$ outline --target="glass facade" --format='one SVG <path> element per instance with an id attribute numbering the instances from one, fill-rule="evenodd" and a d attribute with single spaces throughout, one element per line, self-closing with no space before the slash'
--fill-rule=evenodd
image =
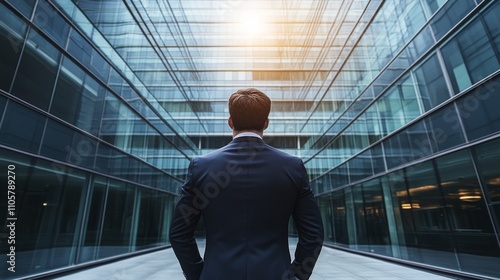
<path id="1" fill-rule="evenodd" d="M 497 39 L 500 26 L 492 16 L 500 11 L 499 1 L 462 1 L 460 8 L 457 1 L 437 1 L 426 8 L 422 1 L 415 5 L 426 11 L 426 18 L 411 30 L 401 23 L 385 33 L 379 30 L 377 36 L 390 38 L 395 30 L 406 33 L 413 31 L 394 42 L 406 44 L 397 47 L 370 82 L 359 85 L 364 79 L 351 78 L 351 84 L 358 84 L 351 105 L 317 135 L 305 160 L 327 224 L 326 229 L 327 243 L 347 248 L 437 267 L 445 270 L 496 278 L 500 275 L 494 264 L 500 259 L 498 203 L 495 198 L 496 171 L 500 163 L 493 158 L 500 149 L 498 120 L 500 113 L 493 109 L 500 101 L 500 46 Z M 386 1 L 373 21 L 388 23 L 382 16 L 384 10 L 399 9 L 399 17 L 413 16 L 407 6 L 393 7 Z M 375 50 L 380 46 L 375 41 L 366 48 L 373 49 L 373 55 L 380 59 Z M 359 41 L 368 41 L 368 31 Z"/>
<path id="2" fill-rule="evenodd" d="M 174 204 L 191 158 L 218 148 L 232 140 L 228 122 L 227 97 L 238 88 L 258 87 L 273 99 L 270 125 L 264 136 L 269 144 L 303 158 L 322 212 L 328 245 L 468 275 L 500 278 L 496 265 L 500 260 L 500 89 L 500 1 L 475 0 L 251 1 L 229 0 L 216 1 L 44 0 L 0 1 L 0 166 L 5 189 L 0 204 L 4 225 L 0 235 L 0 260 L 8 266 L 0 272 L 0 279 L 29 278 L 109 258 L 124 256 L 168 245 L 168 228 Z"/>
<path id="3" fill-rule="evenodd" d="M 105 58 L 81 30 L 70 22 L 59 6 L 47 1 L 10 1 L 0 3 L 0 48 L 2 52 L 0 86 L 0 162 L 4 189 L 0 205 L 2 209 L 2 227 L 0 244 L 2 267 L 0 278 L 7 279 L 31 278 L 38 275 L 103 259 L 168 245 L 168 228 L 176 197 L 191 157 L 200 152 L 181 129 L 176 129 L 139 91 L 131 78 Z"/>

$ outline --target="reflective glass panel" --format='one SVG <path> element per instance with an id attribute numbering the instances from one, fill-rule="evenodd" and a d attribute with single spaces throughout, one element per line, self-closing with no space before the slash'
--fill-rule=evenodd
<path id="1" fill-rule="evenodd" d="M 2 15 L 0 18 L 0 53 L 2 54 L 2 58 L 0 61 L 0 89 L 9 92 L 10 88 L 15 71 L 22 49 L 27 28 L 25 23 L 3 5 L 0 5 L 0 14 Z M 20 0 L 15 2 L 21 2 Z"/>
<path id="2" fill-rule="evenodd" d="M 363 251 L 370 251 L 369 242 L 369 238 L 366 226 L 365 216 L 366 216 L 364 204 L 363 192 L 362 185 L 360 184 L 352 187 L 353 209 L 355 221 L 355 228 L 356 248 Z"/>
<path id="3" fill-rule="evenodd" d="M 79 61 L 92 72 L 100 78 L 104 82 L 108 81 L 109 72 L 110 68 L 108 64 L 96 50 L 75 30 L 71 30 L 69 41 L 67 49 L 69 53 Z"/>
<path id="4" fill-rule="evenodd" d="M 66 44 L 70 28 L 69 24 L 65 21 L 61 15 L 50 5 L 48 1 L 38 1 L 38 5 L 36 9 L 33 21 L 36 25 L 53 39 L 59 46 L 64 47 Z"/>
<path id="5" fill-rule="evenodd" d="M 432 28 L 438 41 L 441 38 L 456 24 L 469 12 L 474 8 L 476 4 L 474 0 L 464 0 L 460 1 L 447 1 L 443 7 L 434 17 L 431 21 Z M 437 6 L 431 3 L 431 9 Z"/>
<path id="6" fill-rule="evenodd" d="M 12 89 L 12 94 L 44 110 L 48 109 L 49 103 L 51 98 L 59 62 L 60 52 L 40 35 L 31 29 L 26 43 L 17 74 Z"/>
<path id="7" fill-rule="evenodd" d="M 428 116 L 425 120 L 426 127 L 429 133 L 429 140 L 434 152 L 441 151 L 456 146 L 465 142 L 465 140 L 460 122 L 458 118 L 454 104 L 450 104 L 434 113 Z"/>
<path id="8" fill-rule="evenodd" d="M 384 203 L 380 180 L 377 178 L 362 184 L 363 188 L 365 215 L 364 219 L 366 223 L 366 230 L 368 239 L 370 246 L 370 252 L 385 255 L 392 256 L 391 250 L 389 244 L 390 244 L 390 240 L 387 221 L 387 216 Z"/>
<path id="9" fill-rule="evenodd" d="M 407 163 L 413 161 L 413 156 L 411 152 L 410 140 L 407 129 L 399 132 L 391 137 L 384 141 L 384 148 L 385 156 L 387 164 L 387 168 L 390 169 Z"/>
<path id="10" fill-rule="evenodd" d="M 417 83 L 419 90 L 421 99 L 424 106 L 425 111 L 428 111 L 449 98 L 450 96 L 441 68 L 436 55 L 433 55 L 419 67 L 415 71 L 415 75 L 417 79 Z"/>
<path id="11" fill-rule="evenodd" d="M 429 141 L 429 137 L 428 132 L 425 126 L 423 120 L 413 124 L 407 128 L 408 136 L 410 143 L 410 151 L 409 151 L 412 156 L 413 160 L 416 160 L 429 155 L 432 154 L 432 147 Z"/>
<path id="12" fill-rule="evenodd" d="M 500 12 L 500 2 L 498 2 L 494 4 L 489 8 L 487 10 L 484 14 L 484 23 L 493 42 L 493 44 L 497 51 L 497 55 L 500 51 L 500 17 L 497 16 Z"/>
<path id="13" fill-rule="evenodd" d="M 44 137 L 43 142 L 41 150 L 41 154 L 49 157 L 55 159 L 67 162 L 74 163 L 78 163 L 72 152 L 72 146 L 74 134 L 75 132 L 68 127 L 57 122 L 49 119 Z"/>
<path id="14" fill-rule="evenodd" d="M 134 220 L 134 209 L 135 187 L 118 181 L 110 181 L 109 186 L 104 219 L 98 257 L 103 258 L 129 252 L 132 250 L 131 241 L 133 230 L 136 225 L 133 224 Z"/>
<path id="15" fill-rule="evenodd" d="M 480 20 L 476 20 L 459 33 L 457 34 L 455 38 L 446 44 L 442 49 L 442 53 L 455 93 L 458 93 L 497 70 L 500 66 L 489 36 Z"/>
<path id="16" fill-rule="evenodd" d="M 447 1 L 445 0 L 425 0 L 425 2 L 427 5 L 432 15 L 432 13 L 433 13 Z"/>
<path id="17" fill-rule="evenodd" d="M 90 190 L 91 192 L 86 222 L 84 222 L 84 226 L 85 230 L 83 240 L 83 246 L 81 247 L 77 262 L 84 262 L 97 259 L 97 257 L 100 235 L 102 228 L 102 226 L 106 196 L 107 179 L 103 177 L 96 177 L 92 183 Z"/>
<path id="18" fill-rule="evenodd" d="M 61 268 L 73 264 L 78 238 L 77 232 L 79 217 L 82 213 L 84 187 L 86 183 L 86 174 L 75 170 L 68 170 L 64 172 L 53 163 L 42 160 L 37 160 L 7 151 L 2 150 L 0 154 L 0 166 L 14 165 L 16 187 L 15 192 L 15 211 L 17 219 L 15 229 L 16 278 L 27 274 L 35 274 Z M 0 272 L 2 279 L 11 278 L 13 274 L 5 269 Z M 7 209 L 4 201 L 0 205 Z M 6 276 L 5 272 L 11 274 Z"/>
<path id="19" fill-rule="evenodd" d="M 405 169 L 407 178 L 409 197 L 411 201 L 411 209 L 414 219 L 417 236 L 419 250 L 418 251 L 421 256 L 421 262 L 429 264 L 451 268 L 458 269 L 458 265 L 454 251 L 453 238 L 451 234 L 449 222 L 445 208 L 443 196 L 437 181 L 435 172 L 432 163 L 428 161 Z"/>
<path id="20" fill-rule="evenodd" d="M 132 110 L 110 92 L 107 92 L 105 99 L 104 113 L 101 126 L 101 138 L 111 144 L 128 152 L 131 152 L 132 138 L 135 124 L 140 125 L 142 121 Z"/>
<path id="21" fill-rule="evenodd" d="M 67 157 L 68 161 L 66 162 L 73 164 L 83 167 L 88 168 L 93 168 L 97 150 L 97 141 L 79 132 L 75 132 L 73 136 L 73 140 L 70 147 L 69 146 L 67 151 L 68 153 Z"/>
<path id="22" fill-rule="evenodd" d="M 500 169 L 497 167 L 500 166 L 500 140 L 496 140 L 478 146 L 476 149 L 477 163 L 480 176 L 482 182 L 485 187 L 486 195 L 486 200 L 491 210 L 491 214 L 493 221 L 493 223 L 496 228 L 497 233 L 500 232 Z"/>
<path id="23" fill-rule="evenodd" d="M 38 151 L 46 118 L 35 112 L 13 101 L 9 101 L 7 105 L 5 114 L 0 131 L 1 136 L 0 139 L 0 143 L 23 150 L 37 153 Z"/>
<path id="24" fill-rule="evenodd" d="M 102 115 L 104 100 L 104 88 L 88 75 L 69 59 L 65 57 L 60 72 L 56 87 L 52 104 L 50 110 L 51 113 L 72 124 L 97 136 Z"/>
<path id="25" fill-rule="evenodd" d="M 373 175 L 373 169 L 371 155 L 371 150 L 367 150 L 349 161 L 348 164 L 349 168 L 350 182 L 354 182 L 359 180 Z"/>
<path id="26" fill-rule="evenodd" d="M 372 152 L 372 159 L 373 163 L 374 173 L 375 174 L 386 171 L 385 165 L 382 143 L 379 144 L 371 148 Z"/>
<path id="27" fill-rule="evenodd" d="M 9 2 L 15 7 L 27 18 L 31 18 L 31 15 L 33 11 L 33 9 L 37 0 L 10 0 L 7 2 Z"/>
<path id="28" fill-rule="evenodd" d="M 480 86 L 457 101 L 457 106 L 459 110 L 460 116 L 469 140 L 470 141 L 486 136 L 500 132 L 500 111 L 498 107 L 500 103 L 500 76 L 498 76 L 493 79 Z"/>
<path id="29" fill-rule="evenodd" d="M 332 193 L 332 201 L 333 223 L 333 230 L 336 243 L 342 246 L 349 245 L 349 238 L 347 226 L 346 205 L 344 191 L 340 190 Z"/>
<path id="30" fill-rule="evenodd" d="M 401 258 L 416 261 L 421 261 L 421 257 L 418 251 L 418 244 L 417 233 L 415 229 L 415 224 L 413 216 L 412 209 L 419 207 L 419 205 L 411 201 L 405 181 L 405 174 L 402 169 L 391 173 L 381 179 L 382 184 L 389 184 L 387 189 L 391 195 L 393 216 L 395 227 L 390 229 L 396 232 L 395 233 L 397 237 L 396 240 L 391 240 L 396 252 L 395 256 L 399 256 Z"/>
<path id="31" fill-rule="evenodd" d="M 491 219 L 486 207 L 485 199 L 480 188 L 471 158 L 469 150 L 463 150 L 436 159 L 438 173 L 440 178 L 440 184 L 443 192 L 446 205 L 446 209 L 455 241 L 458 256 L 462 270 L 475 273 L 490 275 L 496 271 L 495 265 L 500 259 L 500 249 L 494 233 Z"/>
<path id="32" fill-rule="evenodd" d="M 333 223 L 334 219 L 332 211 L 331 212 L 332 206 L 331 195 L 323 195 L 317 199 L 318 205 L 320 210 L 324 228 L 325 240 L 331 241 L 335 241 L 333 228 L 334 227 Z"/>
<path id="33" fill-rule="evenodd" d="M 7 101 L 7 100 L 4 96 L 0 95 L 0 125 L 3 117 L 3 114 L 5 109 L 5 105 Z"/>
<path id="34" fill-rule="evenodd" d="M 481 178 L 486 186 L 488 194 L 487 201 L 492 202 L 496 210 L 497 216 L 497 224 L 500 224 L 500 211 L 500 169 L 497 167 L 500 166 L 500 140 L 496 140 L 494 141 L 480 145 L 476 148 L 476 150 L 478 161 L 478 166 Z"/>
<path id="35" fill-rule="evenodd" d="M 400 94 L 397 87 L 392 87 L 377 103 L 381 122 L 384 128 L 384 134 L 388 134 L 405 124 L 405 119 L 404 112 L 402 106 L 402 102 Z"/>

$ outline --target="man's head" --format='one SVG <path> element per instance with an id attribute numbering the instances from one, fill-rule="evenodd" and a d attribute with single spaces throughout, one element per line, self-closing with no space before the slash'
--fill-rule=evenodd
<path id="1" fill-rule="evenodd" d="M 271 101 L 267 95 L 260 91 L 254 88 L 249 88 L 247 89 L 242 89 L 237 91 L 231 95 L 228 102 L 230 117 L 228 121 L 230 127 L 235 131 L 256 131 L 261 132 L 267 128 L 268 122 L 268 117 L 271 106 Z"/>

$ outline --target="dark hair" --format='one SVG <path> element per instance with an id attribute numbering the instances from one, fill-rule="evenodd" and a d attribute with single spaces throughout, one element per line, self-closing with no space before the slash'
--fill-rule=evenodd
<path id="1" fill-rule="evenodd" d="M 250 88 L 246 89 L 241 89 L 230 95 L 228 103 L 229 111 L 235 130 L 239 131 L 244 130 L 255 130 L 259 131 L 264 129 L 265 122 L 268 118 L 271 106 L 271 101 L 267 95 L 260 91 L 254 88 Z"/>

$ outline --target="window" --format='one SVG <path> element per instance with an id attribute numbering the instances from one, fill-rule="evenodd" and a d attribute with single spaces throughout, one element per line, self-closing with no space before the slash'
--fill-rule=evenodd
<path id="1" fill-rule="evenodd" d="M 492 215 L 498 232 L 500 232 L 500 169 L 497 167 L 500 166 L 500 139 L 480 145 L 476 148 L 476 152 L 478 164 L 478 169 L 482 182 L 485 187 L 486 195 L 486 200 L 492 211 Z"/>
<path id="2" fill-rule="evenodd" d="M 62 168 L 56 168 L 53 163 L 43 160 L 35 159 L 5 150 L 1 150 L 0 155 L 0 166 L 11 164 L 15 165 L 16 185 L 16 214 L 20 222 L 16 223 L 16 253 L 20 252 L 22 256 L 16 264 L 16 277 L 44 272 L 73 264 L 74 256 L 78 239 L 77 228 L 80 226 L 78 222 L 83 210 L 84 187 L 86 183 L 86 174 L 75 170 L 71 170 Z M 0 205 L 6 209 L 5 202 L 1 201 Z"/>
<path id="3" fill-rule="evenodd" d="M 374 170 L 374 174 L 380 173 L 385 171 L 385 165 L 383 151 L 382 143 L 379 144 L 371 148 L 373 166 Z"/>
<path id="4" fill-rule="evenodd" d="M 0 61 L 0 89 L 9 92 L 10 88 L 20 55 L 22 49 L 27 28 L 25 23 L 7 9 L 4 5 L 0 5 L 0 14 L 2 15 L 0 19 L 0 53 L 2 53 L 2 58 Z M 21 2 L 20 0 L 15 2 Z"/>
<path id="5" fill-rule="evenodd" d="M 46 33 L 58 44 L 62 47 L 66 46 L 66 41 L 68 37 L 70 26 L 53 7 L 46 1 L 38 1 L 38 5 L 36 9 L 33 21 L 36 25 Z"/>
<path id="6" fill-rule="evenodd" d="M 0 143 L 4 144 L 8 146 L 31 152 L 37 153 L 38 151 L 46 118 L 35 112 L 13 101 L 9 101 L 6 110 L 0 131 L 1 136 Z"/>
<path id="7" fill-rule="evenodd" d="M 436 162 L 439 175 L 441 188 L 443 193 L 446 206 L 447 216 L 450 222 L 451 229 L 453 233 L 459 260 L 463 271 L 467 271 L 484 275 L 492 275 L 498 270 L 494 267 L 498 260 L 490 257 L 495 256 L 500 257 L 500 253 L 490 217 L 487 210 L 484 197 L 479 185 L 470 154 L 470 150 L 462 150 L 437 159 Z M 479 260 L 483 265 L 477 266 Z"/>
<path id="8" fill-rule="evenodd" d="M 443 5 L 446 1 L 447 0 L 427 0 L 424 2 L 426 2 L 431 13 L 432 14 Z"/>
<path id="9" fill-rule="evenodd" d="M 390 239 L 388 229 L 387 218 L 380 181 L 378 178 L 362 184 L 363 188 L 364 210 L 364 219 L 366 223 L 366 230 L 367 236 L 370 246 L 370 252 L 384 255 L 393 256 L 389 245 L 390 243 Z"/>
<path id="10" fill-rule="evenodd" d="M 68 162 L 83 167 L 93 169 L 94 167 L 94 163 L 97 150 L 97 142 L 93 139 L 83 134 L 78 132 L 74 132 L 73 139 L 72 144 L 71 142 L 71 147 L 68 152 Z"/>
<path id="11" fill-rule="evenodd" d="M 53 101 L 50 110 L 51 113 L 72 124 L 97 136 L 102 115 L 104 100 L 104 88 L 98 84 L 95 80 L 88 75 L 69 59 L 65 57 L 63 63 L 57 83 Z"/>
<path id="12" fill-rule="evenodd" d="M 78 164 L 72 145 L 75 132 L 69 128 L 53 120 L 49 120 L 47 126 L 41 150 L 41 154 L 49 157 L 55 159 L 67 162 L 74 164 Z"/>
<path id="13" fill-rule="evenodd" d="M 90 190 L 91 191 L 87 219 L 84 226 L 85 229 L 83 246 L 80 251 L 77 262 L 79 263 L 97 259 L 97 256 L 99 244 L 99 239 L 102 228 L 102 223 L 103 219 L 106 196 L 107 179 L 103 177 L 95 177 Z"/>
<path id="14" fill-rule="evenodd" d="M 409 197 L 411 205 L 411 209 L 414 219 L 420 253 L 422 258 L 421 262 L 449 268 L 458 269 L 458 266 L 454 252 L 453 238 L 451 234 L 449 223 L 442 194 L 437 181 L 432 162 L 428 161 L 405 169 L 407 180 Z"/>
<path id="15" fill-rule="evenodd" d="M 15 7 L 27 18 L 31 18 L 31 15 L 36 2 L 38 1 L 34 0 L 10 0 L 7 2 L 9 2 Z M 3 11 L 2 14 L 3 16 Z"/>
<path id="16" fill-rule="evenodd" d="M 405 174 L 402 169 L 388 174 L 380 180 L 384 186 L 387 184 L 387 188 L 383 188 L 391 193 L 392 207 L 394 215 L 394 221 L 395 227 L 390 230 L 397 232 L 397 244 L 394 239 L 392 245 L 399 244 L 400 255 L 403 259 L 407 259 L 415 261 L 421 261 L 420 255 L 418 253 L 418 242 L 412 210 L 414 208 L 418 209 L 420 205 L 411 201 L 405 181 Z"/>
<path id="17" fill-rule="evenodd" d="M 435 43 L 433 38 L 431 29 L 427 26 L 416 36 L 414 38 L 409 44 L 407 48 L 411 64 L 412 63 L 422 55 Z"/>
<path id="18" fill-rule="evenodd" d="M 456 111 L 454 104 L 451 104 L 432 114 L 425 119 L 426 127 L 429 132 L 430 142 L 434 152 L 442 151 L 449 148 L 454 147 L 465 142 L 463 132 Z"/>
<path id="19" fill-rule="evenodd" d="M 101 241 L 98 258 L 103 258 L 125 253 L 132 251 L 131 240 L 136 236 L 132 236 L 134 224 L 137 220 L 134 214 L 135 187 L 131 185 L 113 180 L 110 181 L 106 205 Z"/>
<path id="20" fill-rule="evenodd" d="M 165 233 L 164 231 L 166 227 L 165 222 L 162 218 L 165 213 L 164 205 L 168 198 L 166 194 L 157 192 L 157 191 L 146 189 L 140 189 L 140 203 L 138 219 L 136 245 L 138 250 L 156 246 L 160 243 L 161 239 Z"/>
<path id="21" fill-rule="evenodd" d="M 409 136 L 407 130 L 403 130 L 389 138 L 384 142 L 385 154 L 387 162 L 387 168 L 390 169 L 407 163 L 412 161 L 413 157 L 411 151 L 410 141 Z"/>
<path id="22" fill-rule="evenodd" d="M 497 84 L 500 83 L 500 75 L 480 86 L 457 101 L 457 105 L 460 115 L 462 121 L 469 140 L 470 141 L 486 136 L 500 132 L 500 110 L 498 110 L 498 104 L 500 104 L 500 89 Z"/>
<path id="23" fill-rule="evenodd" d="M 381 119 L 377 116 L 379 116 L 378 109 L 376 105 L 377 104 L 374 104 L 368 108 L 358 119 L 358 121 L 362 121 L 366 122 L 367 131 L 367 135 L 369 139 L 369 143 L 372 144 L 379 140 L 383 135 Z"/>
<path id="24" fill-rule="evenodd" d="M 433 29 L 435 34 L 436 40 L 440 39 L 468 13 L 476 6 L 475 0 L 463 0 L 461 1 L 448 1 L 438 13 L 434 17 L 431 21 L 432 30 Z M 435 9 L 439 6 L 444 4 L 440 0 L 426 0 L 429 4 L 431 11 Z M 435 1 L 441 2 L 442 3 L 431 3 Z"/>
<path id="25" fill-rule="evenodd" d="M 420 111 L 417 98 L 412 79 L 408 77 L 403 77 L 400 81 L 386 92 L 382 98 L 376 103 L 379 112 L 379 116 L 385 134 L 391 133 L 420 115 Z"/>
<path id="26" fill-rule="evenodd" d="M 330 174 L 331 182 L 333 186 L 342 186 L 348 184 L 349 182 L 348 170 L 347 163 L 345 163 L 339 166 L 329 173 Z"/>
<path id="27" fill-rule="evenodd" d="M 350 182 L 354 182 L 359 180 L 373 175 L 372 160 L 371 154 L 371 150 L 367 150 L 349 161 L 348 164 L 349 168 Z"/>
<path id="28" fill-rule="evenodd" d="M 30 30 L 27 42 L 21 60 L 11 93 L 16 96 L 26 101 L 43 110 L 47 110 L 51 98 L 60 58 L 60 54 L 58 50 L 33 30 Z"/>
<path id="29" fill-rule="evenodd" d="M 440 182 L 449 213 L 452 229 L 459 233 L 471 230 L 475 232 L 492 233 L 493 231 L 491 222 L 485 206 L 485 200 L 479 185 L 470 156 L 469 150 L 463 150 L 436 159 L 437 168 L 440 178 Z M 488 247 L 480 246 L 477 249 Z M 477 238 L 475 242 L 480 242 Z"/>
<path id="30" fill-rule="evenodd" d="M 459 33 L 456 37 L 445 45 L 442 49 L 442 53 L 448 72 L 450 76 L 455 93 L 459 93 L 471 85 L 479 81 L 500 68 L 500 65 L 496 56 L 490 39 L 486 32 L 485 28 L 480 20 L 476 20 Z"/>
<path id="31" fill-rule="evenodd" d="M 333 227 L 335 239 L 335 242 L 341 245 L 345 246 L 350 244 L 349 236 L 348 232 L 346 212 L 346 203 L 343 189 L 333 193 L 332 196 L 333 218 Z"/>
<path id="32" fill-rule="evenodd" d="M 125 151 L 130 152 L 131 150 L 132 139 L 134 127 L 134 122 L 140 124 L 142 120 L 127 106 L 110 92 L 107 92 L 105 100 L 104 118 L 102 119 L 101 130 L 101 138 L 111 144 Z"/>
<path id="33" fill-rule="evenodd" d="M 353 205 L 352 211 L 354 216 L 355 236 L 355 245 L 357 249 L 364 251 L 368 251 L 370 250 L 369 246 L 368 233 L 366 228 L 365 213 L 363 194 L 362 185 L 359 184 L 352 187 L 347 190 L 346 191 L 351 193 L 352 197 L 352 207 Z"/>
<path id="34" fill-rule="evenodd" d="M 436 55 L 432 55 L 426 62 L 424 62 L 421 66 L 415 70 L 415 75 L 416 77 L 421 99 L 424 106 L 425 111 L 427 111 L 442 103 L 450 97 L 446 84 L 445 79 Z"/>
<path id="35" fill-rule="evenodd" d="M 7 100 L 4 96 L 0 95 L 0 125 L 2 120 L 2 119 L 4 111 L 5 111 L 5 105 L 7 101 Z"/>
<path id="36" fill-rule="evenodd" d="M 98 52 L 75 30 L 71 30 L 70 37 L 67 49 L 69 53 L 79 61 L 86 67 L 91 71 L 104 82 L 107 82 L 109 74 L 110 68 L 108 64 Z M 114 70 L 113 76 L 117 77 L 121 83 L 121 79 Z"/>
<path id="37" fill-rule="evenodd" d="M 320 197 L 317 198 L 317 200 L 321 215 L 323 222 L 325 233 L 324 231 L 325 236 L 325 240 L 330 241 L 335 241 L 334 232 L 334 224 L 333 226 L 334 217 L 331 215 L 333 214 L 331 210 L 333 206 L 332 205 L 331 194 L 327 195 L 324 195 Z"/>
<path id="38" fill-rule="evenodd" d="M 483 21 L 487 29 L 492 41 L 495 48 L 496 48 L 497 54 L 500 53 L 500 17 L 496 16 L 500 13 L 500 3 L 496 2 L 498 3 L 495 4 L 484 13 L 484 21 Z"/>

